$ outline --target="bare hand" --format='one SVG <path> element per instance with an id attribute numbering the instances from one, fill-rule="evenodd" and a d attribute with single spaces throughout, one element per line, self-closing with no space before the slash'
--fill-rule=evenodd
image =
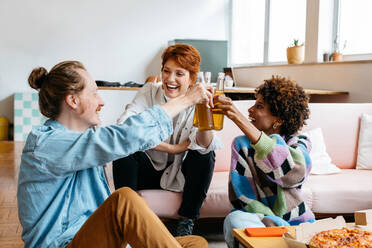
<path id="1" fill-rule="evenodd" d="M 217 109 L 219 110 L 214 112 L 216 113 L 220 113 L 225 115 L 230 119 L 234 121 L 238 120 L 237 119 L 242 117 L 243 115 L 233 104 L 232 100 L 224 95 L 219 95 L 213 98 L 216 105 L 215 107 L 215 111 Z"/>
<path id="2" fill-rule="evenodd" d="M 220 113 L 225 115 L 235 123 L 243 132 L 250 140 L 252 144 L 256 144 L 259 139 L 261 135 L 261 131 L 256 128 L 238 109 L 234 106 L 231 99 L 223 95 L 218 95 L 220 96 L 215 97 L 216 106 L 214 110 L 214 113 Z"/>
<path id="3" fill-rule="evenodd" d="M 188 90 L 185 96 L 191 98 L 194 104 L 204 104 L 209 108 L 213 108 L 213 90 L 211 86 L 206 86 L 202 84 L 198 83 L 200 84 L 196 84 Z"/>
<path id="4" fill-rule="evenodd" d="M 174 154 L 178 154 L 186 151 L 187 149 L 188 151 L 188 147 L 190 144 L 191 143 L 188 139 L 183 142 L 179 144 L 176 144 L 172 145 L 172 149 L 169 152 L 169 153 Z"/>

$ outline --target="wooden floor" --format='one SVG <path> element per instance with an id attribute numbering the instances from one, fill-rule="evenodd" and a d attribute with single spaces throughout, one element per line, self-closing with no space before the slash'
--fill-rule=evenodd
<path id="1" fill-rule="evenodd" d="M 18 171 L 19 171 L 20 158 L 24 143 L 22 142 L 0 141 L 0 248 L 17 247 L 23 247 L 23 242 L 21 239 L 22 228 L 18 220 L 16 195 Z"/>

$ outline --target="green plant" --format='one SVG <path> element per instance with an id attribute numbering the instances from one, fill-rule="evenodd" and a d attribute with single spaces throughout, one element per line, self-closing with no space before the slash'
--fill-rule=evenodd
<path id="1" fill-rule="evenodd" d="M 291 47 L 299 46 L 303 46 L 305 44 L 303 43 L 299 44 L 299 39 L 294 39 L 293 41 L 293 45 L 292 43 Z"/>

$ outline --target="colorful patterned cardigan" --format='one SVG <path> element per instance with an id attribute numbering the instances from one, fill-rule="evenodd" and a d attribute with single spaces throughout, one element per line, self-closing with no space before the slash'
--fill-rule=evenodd
<path id="1" fill-rule="evenodd" d="M 311 160 L 308 154 L 311 149 L 311 143 L 307 137 L 302 135 L 284 138 L 279 135 L 275 134 L 268 136 L 262 132 L 260 139 L 255 145 L 251 144 L 249 139 L 245 136 L 240 136 L 235 139 L 232 145 L 231 171 L 229 185 L 229 194 L 230 200 L 234 208 L 244 211 L 262 214 L 266 216 L 279 216 L 290 224 L 295 225 L 304 222 L 314 220 L 314 215 L 305 203 L 301 195 L 301 186 L 310 172 L 311 168 Z"/>

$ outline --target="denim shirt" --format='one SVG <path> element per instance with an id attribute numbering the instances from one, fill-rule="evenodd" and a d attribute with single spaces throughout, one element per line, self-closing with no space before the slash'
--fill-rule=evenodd
<path id="1" fill-rule="evenodd" d="M 169 137 L 173 131 L 171 119 L 160 106 L 155 106 L 137 115 L 128 118 L 122 125 L 102 127 L 95 130 L 91 128 L 82 133 L 70 130 L 55 120 L 47 120 L 43 126 L 35 129 L 29 134 L 22 154 L 17 193 L 19 218 L 23 228 L 22 237 L 25 243 L 25 247 L 64 247 L 71 241 L 75 234 L 89 217 L 103 202 L 109 196 L 110 191 L 103 172 L 103 167 L 106 163 L 129 155 L 137 151 L 150 149 Z"/>

